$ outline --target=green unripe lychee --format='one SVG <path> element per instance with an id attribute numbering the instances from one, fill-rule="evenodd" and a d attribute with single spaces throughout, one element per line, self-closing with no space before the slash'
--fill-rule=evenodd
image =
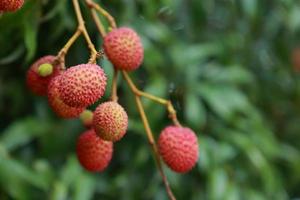
<path id="1" fill-rule="evenodd" d="M 93 112 L 87 109 L 80 114 L 80 118 L 85 127 L 87 127 L 87 128 L 92 126 L 93 118 Z"/>
<path id="2" fill-rule="evenodd" d="M 52 65 L 49 63 L 43 63 L 45 64 L 41 64 L 38 68 L 38 74 L 43 77 L 45 77 L 51 75 L 53 72 L 53 65 Z"/>

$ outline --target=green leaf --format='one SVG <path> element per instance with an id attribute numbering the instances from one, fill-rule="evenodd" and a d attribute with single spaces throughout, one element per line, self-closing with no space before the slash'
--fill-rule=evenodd
<path id="1" fill-rule="evenodd" d="M 84 199 L 87 200 L 92 199 L 93 195 L 95 191 L 95 183 L 96 183 L 95 179 L 90 176 L 86 174 L 81 174 L 81 175 L 77 177 L 75 189 L 74 195 L 74 199 L 76 200 L 80 200 Z"/>
<path id="2" fill-rule="evenodd" d="M 247 98 L 244 94 L 234 87 L 230 87 L 225 85 L 204 84 L 197 88 L 198 92 L 201 96 L 210 106 L 213 111 L 221 117 L 226 120 L 232 118 L 237 111 L 243 112 L 246 114 L 250 107 L 249 108 L 249 103 Z"/>
<path id="3" fill-rule="evenodd" d="M 24 17 L 23 25 L 24 27 L 24 39 L 25 45 L 27 50 L 26 61 L 28 61 L 33 58 L 33 57 L 35 54 L 37 46 L 37 37 L 39 21 L 40 17 L 40 12 L 38 8 L 40 4 L 36 3 L 29 8 L 31 9 L 27 11 L 25 16 Z"/>
<path id="4" fill-rule="evenodd" d="M 203 127 L 205 125 L 206 121 L 206 112 L 204 107 L 203 104 L 200 99 L 197 95 L 192 93 L 188 93 L 186 96 L 185 109 L 185 113 L 184 111 L 187 120 L 191 125 L 197 129 L 199 129 Z"/>
<path id="5" fill-rule="evenodd" d="M 49 124 L 45 122 L 40 121 L 34 118 L 28 118 L 21 120 L 22 121 L 17 121 L 13 123 L 3 132 L 1 137 L 0 138 L 0 143 L 8 150 L 12 150 L 31 141 L 33 138 L 44 133 L 45 129 Z"/>

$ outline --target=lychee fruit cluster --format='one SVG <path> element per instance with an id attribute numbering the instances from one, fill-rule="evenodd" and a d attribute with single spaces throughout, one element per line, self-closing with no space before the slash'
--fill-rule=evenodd
<path id="1" fill-rule="evenodd" d="M 49 104 L 56 115 L 62 118 L 81 118 L 88 131 L 84 132 L 78 139 L 76 152 L 79 161 L 84 168 L 90 171 L 101 171 L 105 169 L 112 157 L 113 147 L 113 143 L 121 139 L 127 131 L 128 121 L 128 117 L 126 112 L 121 105 L 113 101 L 104 102 L 98 106 L 95 113 L 85 108 L 93 104 L 103 96 L 106 88 L 107 79 L 105 73 L 101 67 L 95 64 L 82 64 L 70 67 L 66 70 L 59 64 L 57 64 L 57 60 L 55 56 L 44 56 L 36 61 L 28 70 L 26 79 L 29 89 L 34 93 L 42 96 L 47 95 Z"/>
<path id="2" fill-rule="evenodd" d="M 115 99 L 99 104 L 94 111 L 86 109 L 99 100 L 105 93 L 107 82 L 107 77 L 103 69 L 98 64 L 81 64 L 72 66 L 65 70 L 62 64 L 59 64 L 57 57 L 49 55 L 41 58 L 32 64 L 27 73 L 26 81 L 29 88 L 35 94 L 48 97 L 48 103 L 56 115 L 62 118 L 80 118 L 87 130 L 80 135 L 77 141 L 76 152 L 80 164 L 87 170 L 93 172 L 101 172 L 107 167 L 112 158 L 114 142 L 116 142 L 123 138 L 127 131 L 128 127 L 128 116 L 125 110 Z M 165 163 L 174 171 L 180 173 L 184 173 L 192 169 L 195 165 L 198 159 L 198 143 L 196 135 L 191 129 L 185 127 L 175 126 L 167 126 L 161 133 L 158 140 L 158 150 Z M 105 37 L 103 46 L 105 53 L 116 69 L 123 70 L 135 70 L 141 65 L 144 55 L 143 47 L 140 39 L 136 32 L 129 28 L 119 28 L 113 30 Z M 3 2 L 15 2 L 7 0 Z"/>
<path id="3" fill-rule="evenodd" d="M 162 130 L 158 140 L 158 145 L 159 151 L 164 161 L 170 168 L 176 172 L 181 173 L 185 173 L 191 170 L 195 165 L 198 159 L 198 142 L 196 134 L 189 128 L 176 126 L 169 126 Z"/>
<path id="4" fill-rule="evenodd" d="M 110 61 L 112 62 L 115 68 L 122 70 L 127 70 L 129 71 L 137 69 L 141 64 L 144 56 L 144 52 L 142 44 L 140 38 L 135 31 L 126 27 L 115 29 L 108 33 L 104 39 L 104 43 L 103 45 L 105 53 Z"/>
<path id="5" fill-rule="evenodd" d="M 23 5 L 24 4 L 24 0 L 1 0 L 0 3 L 0 13 L 1 11 L 6 12 L 13 12 L 20 9 Z"/>

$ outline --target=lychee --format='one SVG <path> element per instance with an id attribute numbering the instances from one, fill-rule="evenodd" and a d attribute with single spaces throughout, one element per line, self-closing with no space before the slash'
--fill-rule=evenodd
<path id="1" fill-rule="evenodd" d="M 8 12 L 13 12 L 21 8 L 24 2 L 24 0 L 1 0 L 0 3 L 0 13 L 1 11 Z"/>
<path id="2" fill-rule="evenodd" d="M 81 64 L 76 66 L 75 66 L 68 69 L 62 74 L 62 78 L 60 80 L 60 86 L 59 91 L 61 95 L 61 99 L 68 105 L 74 107 L 86 107 L 94 103 L 103 96 L 105 91 L 107 78 L 102 68 L 95 64 Z"/>
<path id="3" fill-rule="evenodd" d="M 59 90 L 60 84 L 59 86 L 61 75 L 54 77 L 50 82 L 48 88 L 48 100 L 49 104 L 52 109 L 59 117 L 66 118 L 75 118 L 79 116 L 85 109 L 86 108 L 80 108 L 72 107 L 67 105 L 61 100 Z"/>
<path id="4" fill-rule="evenodd" d="M 198 159 L 198 142 L 196 134 L 189 128 L 176 126 L 167 126 L 161 133 L 158 140 L 158 145 L 159 151 L 165 163 L 174 171 L 179 173 L 183 173 L 187 172 L 193 168 L 196 163 Z"/>
<path id="5" fill-rule="evenodd" d="M 84 126 L 88 128 L 92 127 L 93 121 L 93 112 L 90 110 L 87 109 L 85 110 L 80 114 L 80 118 Z"/>
<path id="6" fill-rule="evenodd" d="M 92 172 L 100 172 L 102 171 L 107 167 L 111 160 L 113 152 L 113 143 L 108 141 L 105 141 L 98 137 L 93 129 L 89 129 L 91 130 L 86 131 L 82 134 L 79 137 L 77 141 L 76 151 L 78 160 L 85 169 Z"/>
<path id="7" fill-rule="evenodd" d="M 43 96 L 47 95 L 47 91 L 48 85 L 51 79 L 56 76 L 60 74 L 61 70 L 61 66 L 59 65 L 53 66 L 53 62 L 55 61 L 55 56 L 49 55 L 43 57 L 39 59 L 34 63 L 31 66 L 28 70 L 26 79 L 27 85 L 32 92 L 38 95 Z M 46 68 L 50 68 L 52 67 L 51 73 L 50 74 L 48 69 L 46 74 L 44 69 Z"/>
<path id="8" fill-rule="evenodd" d="M 128 124 L 128 117 L 126 112 L 122 106 L 116 102 L 110 101 L 111 102 L 106 102 L 99 105 L 96 109 L 94 113 L 93 122 L 93 126 L 98 136 L 105 140 L 112 141 L 114 142 L 119 140 L 123 137 L 127 130 Z"/>
<path id="9" fill-rule="evenodd" d="M 104 39 L 104 43 L 103 45 L 105 53 L 109 59 L 117 69 L 124 70 L 134 70 L 138 68 L 141 64 L 143 60 L 144 54 L 144 50 L 140 38 L 135 31 L 130 28 L 123 27 L 123 28 L 114 29 L 109 33 L 107 35 Z"/>

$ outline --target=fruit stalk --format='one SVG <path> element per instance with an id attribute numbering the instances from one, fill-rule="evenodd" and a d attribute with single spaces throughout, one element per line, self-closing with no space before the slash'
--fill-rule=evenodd
<path id="1" fill-rule="evenodd" d="M 98 12 L 94 9 L 90 7 L 92 17 L 101 36 L 103 38 L 104 38 L 106 33 L 105 34 L 105 29 L 103 25 L 99 19 L 97 13 Z"/>
<path id="2" fill-rule="evenodd" d="M 65 56 L 70 48 L 80 35 L 82 34 L 81 29 L 77 29 L 76 31 L 67 42 L 64 46 L 59 52 L 56 58 L 56 62 L 60 63 L 61 65 L 62 63 L 62 68 L 65 69 Z"/>
<path id="3" fill-rule="evenodd" d="M 113 76 L 112 85 L 111 96 L 111 100 L 116 102 L 118 101 L 117 88 L 118 72 L 118 70 L 116 69 L 114 69 Z"/>
<path id="4" fill-rule="evenodd" d="M 98 4 L 96 3 L 92 0 L 86 0 L 87 5 L 91 8 L 95 9 L 96 10 L 105 17 L 106 17 L 110 25 L 110 26 L 112 29 L 117 28 L 117 27 L 114 17 L 113 17 L 104 9 Z"/>
<path id="5" fill-rule="evenodd" d="M 91 55 L 90 56 L 89 63 L 91 64 L 95 64 L 96 62 L 97 57 L 98 53 L 95 48 L 95 47 L 90 38 L 85 26 L 85 23 L 82 16 L 78 0 L 72 0 L 73 4 L 77 19 L 78 23 L 78 28 L 82 33 L 88 45 L 88 47 L 90 50 Z"/>
<path id="6" fill-rule="evenodd" d="M 161 104 L 165 106 L 166 106 L 167 109 L 169 113 L 169 116 L 173 122 L 176 126 L 181 126 L 181 125 L 177 118 L 176 111 L 173 106 L 170 100 L 162 99 L 164 98 L 157 97 L 153 95 L 142 91 L 137 88 L 126 71 L 122 71 L 122 73 L 125 79 L 135 95 L 138 96 L 142 96 L 149 99 Z"/>
<path id="7" fill-rule="evenodd" d="M 139 96 L 135 95 L 136 102 L 137 106 L 139 112 L 145 129 L 148 139 L 149 142 L 151 146 L 158 169 L 162 178 L 168 195 L 170 200 L 176 200 L 175 196 L 173 194 L 166 176 L 165 175 L 163 170 L 161 161 L 156 143 L 151 129 L 147 118 L 142 104 L 141 100 Z"/>

